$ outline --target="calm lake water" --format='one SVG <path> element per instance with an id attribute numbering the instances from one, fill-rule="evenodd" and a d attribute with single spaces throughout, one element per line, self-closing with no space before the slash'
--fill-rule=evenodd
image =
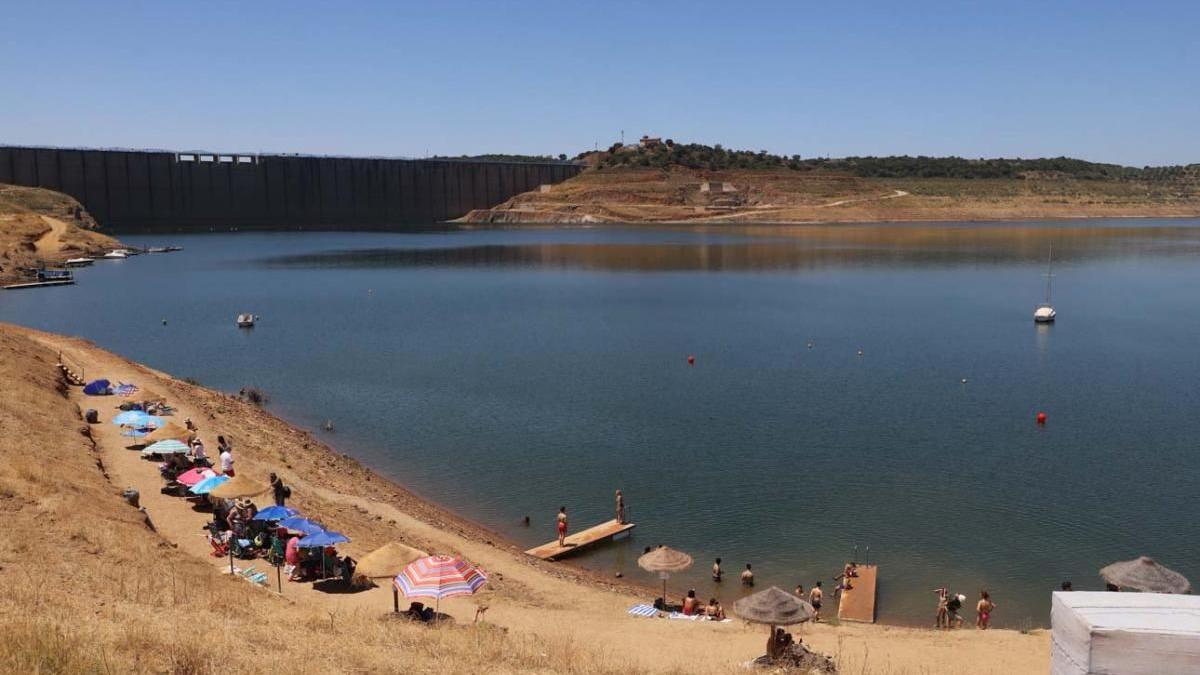
<path id="1" fill-rule="evenodd" d="M 762 586 L 826 583 L 855 552 L 881 565 L 879 619 L 894 622 L 932 622 L 935 587 L 945 584 L 974 598 L 981 587 L 993 591 L 999 626 L 1046 625 L 1050 591 L 1069 578 L 1077 589 L 1102 588 L 1096 569 L 1144 553 L 1200 580 L 1200 406 L 1200 220 L 1050 223 L 689 229 L 618 228 L 439 231 L 405 234 L 286 233 L 129 236 L 132 245 L 180 244 L 185 252 L 97 263 L 72 288 L 0 293 L 0 320 L 83 336 L 137 361 L 229 391 L 253 384 L 269 393 L 273 411 L 310 429 L 333 419 L 328 441 L 418 492 L 528 545 L 553 539 L 553 514 L 565 504 L 576 527 L 611 518 L 614 488 L 624 489 L 637 530 L 633 539 L 578 558 L 584 564 L 654 583 L 634 562 L 644 547 L 662 542 L 695 555 L 697 566 L 671 583 L 731 601 L 742 592 L 734 580 L 718 590 L 706 577 L 711 558 L 721 555 L 731 576 L 751 561 Z M 1047 248 L 1053 243 L 1057 325 L 1035 327 L 1030 315 L 1042 296 Z M 233 327 L 241 310 L 262 315 L 253 331 Z M 1048 413 L 1048 426 L 1034 425 L 1036 411 Z"/>

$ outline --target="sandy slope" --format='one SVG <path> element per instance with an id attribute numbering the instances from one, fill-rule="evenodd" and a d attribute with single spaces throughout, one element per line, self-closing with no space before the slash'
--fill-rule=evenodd
<path id="1" fill-rule="evenodd" d="M 628 587 L 619 588 L 561 565 L 534 562 L 484 530 L 418 500 L 410 494 L 268 414 L 228 396 L 187 384 L 123 359 L 80 340 L 9 327 L 0 327 L 0 334 L 23 334 L 83 364 L 89 376 L 136 383 L 163 393 L 180 410 L 177 419 L 195 419 L 208 448 L 215 448 L 218 432 L 235 443 L 238 472 L 263 480 L 268 471 L 277 471 L 294 489 L 293 507 L 354 539 L 345 549 L 358 556 L 393 538 L 434 552 L 463 554 L 493 575 L 489 590 L 472 598 L 447 601 L 441 609 L 469 623 L 478 605 L 488 606 L 486 619 L 517 634 L 527 633 L 553 645 L 567 645 L 608 655 L 606 667 L 689 672 L 728 672 L 762 651 L 765 629 L 740 623 L 704 624 L 633 618 L 624 610 L 644 598 Z M 908 628 L 852 625 L 820 625 L 799 631 L 814 648 L 838 658 L 844 673 L 1042 673 L 1048 667 L 1048 634 L 996 630 L 982 633 L 968 629 L 948 634 Z M 91 426 L 99 456 L 114 485 L 136 487 L 157 530 L 181 552 L 218 570 L 228 562 L 211 558 L 200 528 L 209 516 L 192 511 L 183 500 L 159 495 L 162 482 L 153 463 L 141 460 L 109 420 L 116 400 L 84 397 L 77 387 L 68 392 L 72 404 L 100 409 L 103 423 Z M 354 594 L 329 593 L 284 581 L 283 594 L 301 610 L 306 607 L 331 617 L 377 615 L 391 607 L 391 592 L 387 587 Z M 542 664 L 536 671 L 566 670 L 571 664 Z"/>
<path id="2" fill-rule="evenodd" d="M 0 184 L 0 280 L 14 280 L 19 277 L 21 268 L 35 267 L 41 264 L 60 264 L 71 257 L 100 255 L 121 245 L 115 239 L 94 230 L 96 224 L 75 200 L 64 194 L 44 189 L 13 186 Z"/>

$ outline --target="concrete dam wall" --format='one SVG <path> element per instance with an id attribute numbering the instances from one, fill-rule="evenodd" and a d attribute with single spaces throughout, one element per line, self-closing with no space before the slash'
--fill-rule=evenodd
<path id="1" fill-rule="evenodd" d="M 427 224 L 458 218 L 474 209 L 489 209 L 517 194 L 574 177 L 582 169 L 574 164 L 332 157 L 285 155 L 254 155 L 187 152 L 109 150 L 0 146 L 0 183 L 53 189 L 75 197 L 107 229 L 120 231 L 296 228 L 317 229 L 402 229 L 404 225 Z"/>

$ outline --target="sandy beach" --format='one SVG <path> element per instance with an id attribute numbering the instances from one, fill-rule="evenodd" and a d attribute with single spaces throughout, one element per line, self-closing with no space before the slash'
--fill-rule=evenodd
<path id="1" fill-rule="evenodd" d="M 136 384 L 160 392 L 177 408 L 176 421 L 192 418 L 208 448 L 215 448 L 218 433 L 234 443 L 237 472 L 263 481 L 274 470 L 293 489 L 292 507 L 353 539 L 341 549 L 357 558 L 393 539 L 431 552 L 461 555 L 490 573 L 492 582 L 475 597 L 445 601 L 441 609 L 468 625 L 479 606 L 487 606 L 485 621 L 511 638 L 520 635 L 580 656 L 571 657 L 593 665 L 586 672 L 641 670 L 652 672 L 729 672 L 763 652 L 765 628 L 735 620 L 729 623 L 696 623 L 632 617 L 625 610 L 652 597 L 635 586 L 614 583 L 566 564 L 537 562 L 485 529 L 430 504 L 266 412 L 235 397 L 188 384 L 122 358 L 81 340 L 6 325 L 0 332 L 17 352 L 45 349 L 25 365 L 47 371 L 59 352 L 87 368 L 87 375 Z M 797 633 L 815 650 L 836 658 L 843 673 L 1021 673 L 1044 672 L 1048 663 L 1047 631 L 967 630 L 948 632 L 877 625 L 800 626 Z M 147 517 L 168 546 L 219 581 L 229 561 L 213 558 L 202 528 L 210 516 L 194 511 L 184 500 L 159 494 L 163 483 L 153 462 L 143 460 L 109 420 L 118 399 L 87 397 L 71 386 L 61 404 L 71 414 L 88 407 L 99 409 L 102 423 L 90 426 L 96 457 L 110 485 L 104 498 L 121 509 L 120 489 L 137 488 Z M 352 621 L 377 622 L 391 610 L 392 594 L 387 585 L 356 593 L 323 592 L 310 584 L 283 582 L 283 597 L 273 599 L 274 576 L 268 592 L 240 582 L 232 591 L 278 606 L 278 611 L 327 616 L 340 625 Z M 514 671 L 569 672 L 581 664 L 506 664 Z M 30 561 L 5 557 L 3 574 Z M 18 451 L 11 440 L 5 440 L 5 454 Z"/>

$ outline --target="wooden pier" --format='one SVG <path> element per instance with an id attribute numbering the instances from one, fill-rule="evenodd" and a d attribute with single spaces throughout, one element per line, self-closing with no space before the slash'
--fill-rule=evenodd
<path id="1" fill-rule="evenodd" d="M 566 546 L 559 546 L 557 539 L 546 544 L 527 550 L 526 554 L 545 560 L 551 561 L 577 552 L 631 530 L 636 526 L 632 523 L 621 523 L 614 519 L 570 535 L 565 538 Z"/>
<path id="2" fill-rule="evenodd" d="M 850 621 L 870 623 L 875 623 L 877 575 L 877 565 L 860 564 L 856 567 L 858 576 L 850 579 L 851 589 L 842 591 L 838 611 L 838 616 L 841 621 Z"/>

